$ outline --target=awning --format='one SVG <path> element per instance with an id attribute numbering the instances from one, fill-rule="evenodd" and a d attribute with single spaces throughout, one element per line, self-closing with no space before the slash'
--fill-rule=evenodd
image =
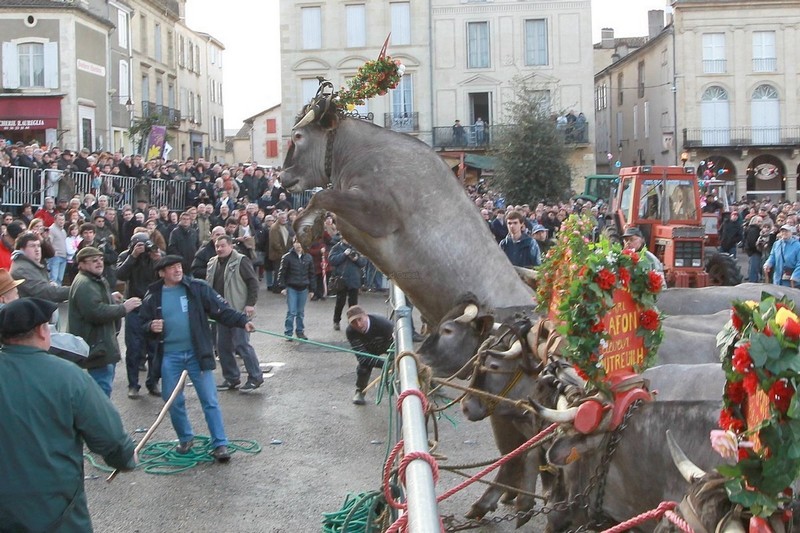
<path id="1" fill-rule="evenodd" d="M 34 97 L 5 96 L 0 98 L 0 131 L 29 130 L 41 130 L 53 128 L 57 128 L 61 112 L 60 96 Z"/>
<path id="2" fill-rule="evenodd" d="M 495 158 L 488 156 L 483 156 L 472 154 L 466 154 L 464 158 L 465 165 L 476 168 L 479 168 L 485 170 L 493 170 L 496 166 L 496 162 Z"/>

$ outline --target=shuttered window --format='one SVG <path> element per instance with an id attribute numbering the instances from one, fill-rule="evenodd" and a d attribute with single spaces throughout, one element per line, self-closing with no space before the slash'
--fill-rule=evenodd
<path id="1" fill-rule="evenodd" d="M 302 31 L 302 49 L 318 49 L 322 48 L 321 37 L 322 28 L 321 21 L 321 7 L 305 7 L 301 9 Z"/>
<path id="2" fill-rule="evenodd" d="M 396 45 L 402 45 L 411 44 L 410 25 L 410 2 L 390 2 L 391 20 L 391 44 Z"/>
<path id="3" fill-rule="evenodd" d="M 366 45 L 366 31 L 365 8 L 365 4 L 357 4 L 355 5 L 349 5 L 345 6 L 346 13 L 347 35 L 347 47 L 362 47 Z"/>

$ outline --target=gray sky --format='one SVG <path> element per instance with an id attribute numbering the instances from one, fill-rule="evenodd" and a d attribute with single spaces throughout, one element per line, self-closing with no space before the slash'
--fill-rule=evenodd
<path id="1" fill-rule="evenodd" d="M 220 2 L 209 0 L 191 0 L 186 4 L 187 23 L 193 30 L 207 32 L 225 44 L 224 63 L 223 99 L 225 108 L 225 128 L 239 130 L 244 119 L 280 103 L 279 5 L 279 0 L 227 0 Z M 664 9 L 668 0 L 592 0 L 593 42 L 599 42 L 601 27 L 614 27 L 616 37 L 641 36 L 647 34 L 647 11 L 653 9 Z"/>

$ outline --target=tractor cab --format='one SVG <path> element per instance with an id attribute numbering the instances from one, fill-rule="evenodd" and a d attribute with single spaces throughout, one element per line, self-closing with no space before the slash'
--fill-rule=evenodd
<path id="1" fill-rule="evenodd" d="M 730 209 L 728 190 L 733 184 L 727 181 L 714 179 L 712 180 L 700 180 L 700 199 L 702 210 L 702 217 L 706 238 L 706 246 L 719 247 L 719 232 L 723 219 L 724 214 L 729 213 Z"/>
<path id="2" fill-rule="evenodd" d="M 642 231 L 648 248 L 664 264 L 667 281 L 670 286 L 701 287 L 708 285 L 708 276 L 704 270 L 704 246 L 705 231 L 703 226 L 697 177 L 692 168 L 672 166 L 640 166 L 622 168 L 619 175 L 619 183 L 614 204 L 614 224 L 619 235 L 628 226 L 635 225 Z"/>

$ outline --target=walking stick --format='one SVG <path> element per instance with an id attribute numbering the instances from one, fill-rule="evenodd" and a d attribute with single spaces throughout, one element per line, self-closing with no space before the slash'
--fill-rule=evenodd
<path id="1" fill-rule="evenodd" d="M 148 430 L 140 442 L 136 446 L 134 453 L 136 456 L 141 451 L 165 417 L 178 395 L 183 390 L 188 374 L 188 370 L 183 370 L 180 376 L 179 380 L 171 394 L 167 400 L 152 426 Z M 106 478 L 106 482 L 110 483 L 117 475 L 121 470 L 116 469 Z"/>

